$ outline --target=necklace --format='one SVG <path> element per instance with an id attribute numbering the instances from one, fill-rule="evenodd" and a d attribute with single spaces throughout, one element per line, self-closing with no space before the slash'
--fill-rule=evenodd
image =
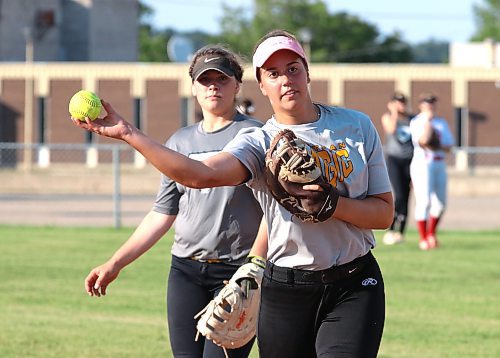
<path id="1" fill-rule="evenodd" d="M 318 105 L 316 104 L 314 104 L 315 108 L 315 110 L 317 113 L 317 119 L 320 119 L 321 115 L 321 111 Z"/>

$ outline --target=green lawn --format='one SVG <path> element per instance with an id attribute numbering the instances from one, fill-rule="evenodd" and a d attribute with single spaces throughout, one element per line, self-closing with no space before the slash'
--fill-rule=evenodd
<path id="1" fill-rule="evenodd" d="M 84 291 L 83 280 L 91 268 L 107 259 L 112 253 L 131 233 L 132 229 L 29 227 L 0 226 L 0 276 L 2 280 L 0 292 L 0 357 L 171 357 L 166 326 L 165 290 L 170 257 L 169 251 L 171 236 L 166 237 L 152 250 L 124 271 L 116 282 L 110 286 L 107 297 L 98 299 L 88 297 Z M 379 357 L 500 357 L 500 232 L 462 232 L 448 231 L 441 234 L 441 249 L 429 252 L 418 251 L 416 232 L 409 232 L 407 243 L 393 247 L 379 246 L 374 252 L 382 268 L 386 284 L 387 306 L 386 326 Z"/>

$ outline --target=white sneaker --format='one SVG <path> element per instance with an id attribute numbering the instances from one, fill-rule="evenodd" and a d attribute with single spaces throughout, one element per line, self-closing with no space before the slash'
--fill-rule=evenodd
<path id="1" fill-rule="evenodd" d="M 438 248 L 439 244 L 435 235 L 428 235 L 427 238 L 427 240 L 429 244 L 429 249 L 433 249 Z"/>
<path id="2" fill-rule="evenodd" d="M 431 248 L 428 241 L 426 240 L 422 240 L 422 238 L 419 242 L 419 246 L 420 250 L 426 251 L 431 249 Z"/>
<path id="3" fill-rule="evenodd" d="M 396 244 L 403 243 L 405 240 L 403 234 L 402 234 L 399 232 L 395 232 L 393 235 L 394 241 Z"/>
<path id="4" fill-rule="evenodd" d="M 404 238 L 402 234 L 398 232 L 391 231 L 387 231 L 383 238 L 383 243 L 387 245 L 391 245 L 398 244 L 404 242 Z"/>

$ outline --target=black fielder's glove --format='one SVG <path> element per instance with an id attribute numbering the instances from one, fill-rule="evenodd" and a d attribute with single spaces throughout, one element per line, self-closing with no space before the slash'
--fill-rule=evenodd
<path id="1" fill-rule="evenodd" d="M 277 134 L 273 140 L 266 154 L 265 167 L 266 182 L 271 193 L 278 203 L 299 219 L 306 222 L 313 222 L 324 221 L 333 215 L 337 205 L 339 194 L 336 188 L 326 181 L 311 154 L 311 146 L 296 136 L 291 130 L 285 129 Z M 318 191 L 304 190 L 303 185 L 317 184 L 324 190 Z"/>
<path id="2" fill-rule="evenodd" d="M 439 132 L 435 129 L 433 128 L 430 130 L 430 134 L 426 144 L 427 147 L 432 150 L 438 150 L 440 147 L 440 141 Z"/>
<path id="3" fill-rule="evenodd" d="M 424 147 L 431 150 L 436 150 L 440 149 L 441 144 L 439 131 L 429 122 L 425 123 L 423 135 L 419 138 L 419 144 Z"/>

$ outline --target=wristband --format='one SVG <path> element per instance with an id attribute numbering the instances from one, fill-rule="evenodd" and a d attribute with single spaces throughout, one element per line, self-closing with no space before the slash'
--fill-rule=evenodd
<path id="1" fill-rule="evenodd" d="M 265 269 L 266 263 L 266 259 L 260 256 L 248 256 L 246 259 L 246 263 L 253 263 L 262 268 Z"/>

